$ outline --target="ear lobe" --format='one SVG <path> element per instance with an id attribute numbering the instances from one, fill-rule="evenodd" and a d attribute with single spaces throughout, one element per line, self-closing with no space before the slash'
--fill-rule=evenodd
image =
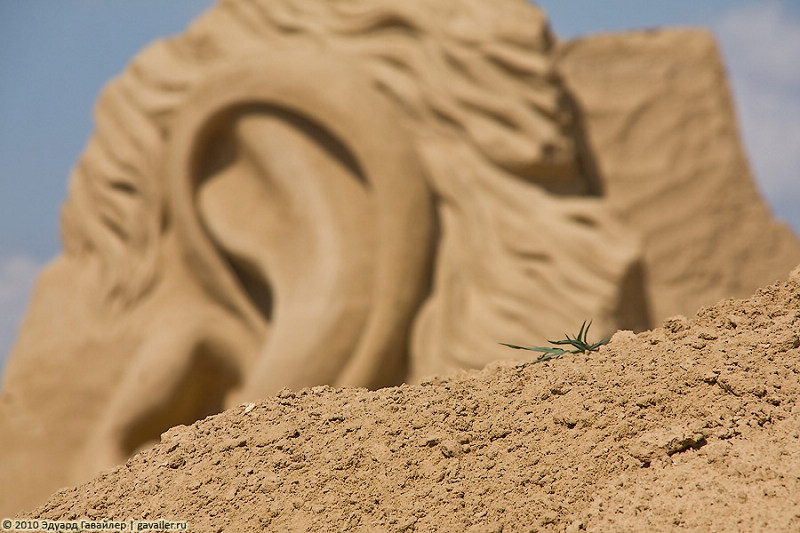
<path id="1" fill-rule="evenodd" d="M 265 347 L 251 376 L 250 396 L 255 398 L 283 387 L 335 383 L 367 386 L 403 378 L 397 374 L 405 358 L 407 329 L 425 292 L 432 248 L 432 208 L 414 146 L 389 101 L 348 64 L 330 57 L 278 58 L 229 64 L 210 77 L 189 98 L 174 120 L 165 168 L 171 212 L 184 260 L 208 295 L 237 315 L 264 338 Z"/>

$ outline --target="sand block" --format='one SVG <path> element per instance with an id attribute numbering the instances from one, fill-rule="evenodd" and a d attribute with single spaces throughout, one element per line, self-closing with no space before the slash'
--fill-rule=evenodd
<path id="1" fill-rule="evenodd" d="M 604 182 L 608 203 L 624 222 L 639 231 L 644 245 L 648 298 L 655 323 L 675 314 L 689 314 L 724 297 L 745 296 L 758 287 L 786 277 L 800 259 L 800 242 L 787 226 L 773 218 L 753 178 L 747 157 L 743 150 L 731 92 L 722 58 L 711 32 L 698 29 L 663 29 L 589 36 L 561 43 L 558 64 L 567 86 L 578 103 L 595 160 Z"/>

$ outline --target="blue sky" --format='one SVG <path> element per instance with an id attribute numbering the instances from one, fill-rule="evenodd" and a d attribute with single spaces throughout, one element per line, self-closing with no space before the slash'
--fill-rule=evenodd
<path id="1" fill-rule="evenodd" d="M 104 83 L 123 69 L 136 52 L 154 39 L 181 32 L 189 21 L 214 3 L 209 0 L 0 0 L 0 367 L 12 343 L 38 269 L 59 252 L 58 217 L 70 171 L 92 130 L 92 106 Z M 793 0 L 670 0 L 543 0 L 538 2 L 550 15 L 552 25 L 559 37 L 568 38 L 588 33 L 670 25 L 704 26 L 716 32 L 728 64 L 746 146 L 761 189 L 776 214 L 800 231 L 800 154 L 800 2 Z"/>

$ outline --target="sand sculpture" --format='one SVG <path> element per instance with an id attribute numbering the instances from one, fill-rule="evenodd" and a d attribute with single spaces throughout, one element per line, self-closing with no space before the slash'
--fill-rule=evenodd
<path id="1" fill-rule="evenodd" d="M 675 30 L 595 36 L 563 43 L 558 64 L 572 94 L 580 102 L 581 114 L 588 128 L 592 151 L 603 178 L 610 207 L 626 225 L 638 229 L 642 238 L 647 277 L 647 298 L 655 323 L 677 314 L 691 314 L 700 307 L 730 296 L 748 296 L 756 287 L 784 277 L 797 261 L 797 239 L 787 226 L 774 222 L 756 187 L 742 148 L 725 71 L 712 35 L 701 30 Z"/>
<path id="2" fill-rule="evenodd" d="M 42 274 L 4 378 L 0 408 L 0 445 L 0 498 L 7 513 L 34 504 L 59 486 L 75 483 L 121 461 L 169 428 L 278 391 L 322 384 L 377 387 L 520 356 L 497 343 L 541 343 L 591 317 L 595 334 L 646 329 L 673 312 L 689 313 L 723 295 L 740 295 L 786 274 L 800 259 L 800 243 L 772 219 L 754 189 L 738 140 L 724 75 L 714 44 L 703 32 L 625 34 L 558 44 L 540 10 L 522 0 L 451 0 L 442 2 L 223 0 L 180 36 L 150 45 L 103 91 L 96 109 L 96 129 L 74 171 L 62 218 L 64 253 Z M 620 100 L 608 64 L 624 73 L 648 65 L 648 85 L 640 87 L 631 73 L 624 88 L 632 98 Z M 657 88 L 667 78 L 664 69 L 686 72 L 666 98 Z M 735 189 L 705 205 L 685 201 L 684 195 Z M 680 168 L 661 165 L 663 141 L 675 149 Z M 685 128 L 698 120 L 710 129 L 692 137 Z M 637 126 L 654 136 L 625 136 Z M 686 107 L 696 93 L 703 92 L 702 104 Z M 690 238 L 684 228 L 703 227 Z"/>

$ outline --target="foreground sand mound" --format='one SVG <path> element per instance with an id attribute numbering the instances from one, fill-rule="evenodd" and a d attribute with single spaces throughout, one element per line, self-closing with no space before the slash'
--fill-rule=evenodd
<path id="1" fill-rule="evenodd" d="M 673 318 L 662 328 L 636 335 L 620 331 L 600 352 L 541 363 L 499 366 L 410 386 L 377 390 L 318 388 L 293 392 L 287 390 L 258 404 L 238 407 L 188 426 L 175 427 L 163 435 L 161 443 L 89 483 L 57 493 L 29 516 L 53 519 L 186 519 L 194 531 L 681 531 L 800 531 L 800 268 L 788 282 L 763 289 L 747 300 L 728 300 L 700 311 L 696 319 Z"/>

